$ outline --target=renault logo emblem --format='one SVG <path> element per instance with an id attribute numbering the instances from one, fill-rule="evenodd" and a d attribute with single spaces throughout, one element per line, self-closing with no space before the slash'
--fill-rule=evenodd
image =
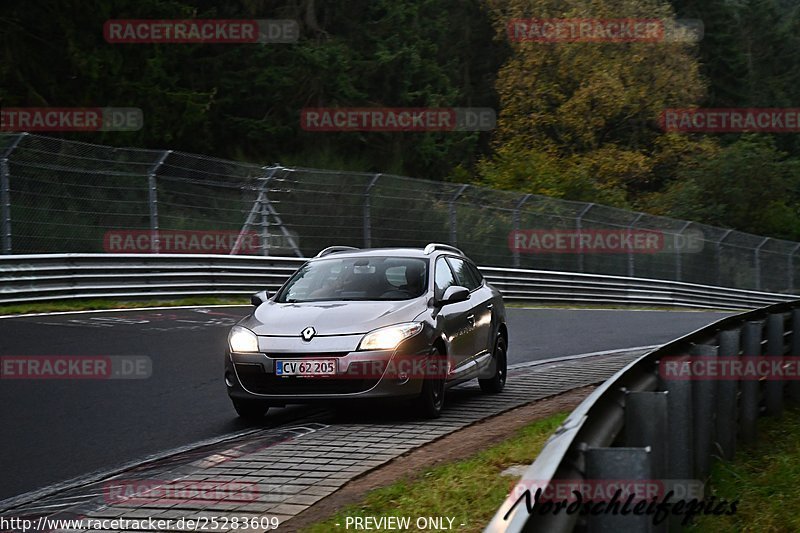
<path id="1" fill-rule="evenodd" d="M 316 330 L 312 327 L 310 326 L 301 331 L 301 335 L 304 341 L 309 341 L 315 336 L 316 332 Z"/>

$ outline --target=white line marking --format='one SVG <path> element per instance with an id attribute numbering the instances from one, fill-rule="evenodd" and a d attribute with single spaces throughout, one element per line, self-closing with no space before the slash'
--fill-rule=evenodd
<path id="1" fill-rule="evenodd" d="M 654 350 L 662 345 L 649 345 L 647 346 L 642 346 L 609 350 L 571 355 L 559 357 L 513 364 L 508 366 L 508 369 L 514 369 L 523 368 L 580 359 L 599 356 L 618 354 L 637 351 L 647 351 Z"/>
<path id="2" fill-rule="evenodd" d="M 134 468 L 198 449 L 219 444 L 254 434 L 271 430 L 288 431 L 300 428 L 308 431 L 304 434 L 312 433 L 323 428 L 314 428 L 307 426 L 297 426 L 289 423 L 269 428 L 253 428 L 181 446 L 170 450 L 149 455 L 144 458 L 127 462 L 121 466 L 106 470 L 101 470 L 53 484 L 48 486 L 0 501 L 0 512 L 5 512 L 53 495 L 82 486 L 88 485 L 113 476 Z"/>

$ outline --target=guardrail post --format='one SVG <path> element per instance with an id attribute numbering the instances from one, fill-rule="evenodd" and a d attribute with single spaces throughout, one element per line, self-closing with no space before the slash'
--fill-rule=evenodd
<path id="1" fill-rule="evenodd" d="M 716 430 L 716 442 L 719 449 L 720 457 L 726 460 L 730 460 L 734 457 L 736 445 L 738 410 L 738 379 L 722 379 L 717 385 Z M 730 359 L 738 357 L 740 349 L 740 337 L 742 332 L 738 329 L 721 332 L 719 336 L 719 357 Z"/>
<path id="2" fill-rule="evenodd" d="M 629 447 L 651 447 L 651 468 L 653 477 L 657 479 L 670 478 L 672 477 L 668 467 L 670 428 L 668 414 L 668 392 L 658 392 L 645 391 L 641 392 L 627 392 L 625 402 L 625 445 Z"/>
<path id="3" fill-rule="evenodd" d="M 10 169 L 8 163 L 8 159 L 19 143 L 28 133 L 20 133 L 8 148 L 0 156 L 0 238 L 2 254 L 12 254 L 12 229 L 11 206 L 10 181 Z"/>
<path id="4" fill-rule="evenodd" d="M 784 353 L 784 318 L 782 314 L 778 313 L 768 315 L 767 326 L 767 334 L 766 357 L 773 363 L 782 364 Z M 766 415 L 779 416 L 783 413 L 783 402 L 784 382 L 780 379 L 768 379 L 765 384 L 765 399 Z"/>
<path id="5" fill-rule="evenodd" d="M 638 480 L 652 480 L 651 451 L 650 447 L 638 448 L 612 447 L 614 448 L 590 448 L 585 451 L 586 463 L 586 477 L 590 484 L 595 484 L 604 480 L 613 481 L 625 480 L 629 481 Z M 648 515 L 602 513 L 598 515 L 591 515 L 587 517 L 588 528 L 589 533 L 616 533 L 622 531 L 633 533 L 640 532 L 650 532 L 652 528 L 652 517 Z M 626 500 L 623 496 L 620 507 Z"/>
<path id="6" fill-rule="evenodd" d="M 363 218 L 363 230 L 364 248 L 371 248 L 371 191 L 382 174 L 377 172 L 373 177 L 367 186 L 364 193 Z"/>
<path id="7" fill-rule="evenodd" d="M 791 325 L 792 331 L 790 343 L 790 350 L 789 355 L 794 358 L 800 358 L 800 309 L 794 309 L 791 314 Z M 787 385 L 787 395 L 790 401 L 794 403 L 800 403 L 800 380 L 796 379 L 792 379 Z"/>
<path id="8" fill-rule="evenodd" d="M 758 380 L 750 378 L 742 381 L 741 386 L 740 419 L 740 435 L 744 444 L 753 444 L 757 437 L 757 420 L 759 412 L 759 402 L 760 384 Z M 760 321 L 749 321 L 744 326 L 742 342 L 742 356 L 745 361 L 752 358 L 758 358 L 761 352 L 762 328 L 764 324 Z"/>
<path id="9" fill-rule="evenodd" d="M 157 254 L 160 253 L 160 244 L 158 214 L 157 185 L 157 172 L 167 158 L 173 151 L 168 150 L 163 153 L 159 159 L 150 170 L 148 174 L 148 199 L 150 216 L 151 248 L 152 252 Z"/>
<path id="10" fill-rule="evenodd" d="M 455 202 L 470 185 L 464 184 L 458 190 L 449 201 L 450 229 L 450 245 L 457 246 L 457 216 L 455 206 Z"/>
<path id="11" fill-rule="evenodd" d="M 692 386 L 694 411 L 693 418 L 695 465 L 695 477 L 704 480 L 707 476 L 710 470 L 713 436 L 715 423 L 716 391 L 716 380 L 700 379 L 694 381 Z M 690 349 L 690 355 L 694 357 L 713 358 L 717 356 L 717 346 L 697 344 Z"/>
<path id="12" fill-rule="evenodd" d="M 663 387 L 667 392 L 667 400 L 669 427 L 668 442 L 667 448 L 670 468 L 670 475 L 677 479 L 692 479 L 694 474 L 694 426 L 692 388 L 691 380 L 675 379 L 662 379 Z M 684 356 L 677 360 L 682 364 L 690 360 L 688 356 Z M 658 364 L 663 365 L 663 360 Z M 664 375 L 663 369 L 660 375 Z"/>
<path id="13" fill-rule="evenodd" d="M 531 194 L 525 194 L 521 200 L 517 204 L 513 213 L 512 220 L 512 224 L 513 230 L 515 234 L 520 230 L 520 211 L 523 206 L 531 196 Z M 513 267 L 520 267 L 520 256 L 519 251 L 515 245 L 512 252 L 513 262 Z"/>
<path id="14" fill-rule="evenodd" d="M 669 460 L 669 438 L 671 426 L 669 415 L 669 392 L 660 391 L 656 392 L 644 391 L 642 392 L 628 392 L 625 396 L 625 446 L 634 447 L 650 447 L 650 469 L 652 486 L 666 487 L 668 480 L 678 477 L 671 472 Z M 657 526 L 651 526 L 651 531 L 667 531 L 667 521 Z"/>

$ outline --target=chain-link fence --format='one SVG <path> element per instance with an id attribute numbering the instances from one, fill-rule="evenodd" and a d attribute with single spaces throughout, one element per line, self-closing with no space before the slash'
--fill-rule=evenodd
<path id="1" fill-rule="evenodd" d="M 309 256 L 332 244 L 366 247 L 419 246 L 432 242 L 450 243 L 462 249 L 479 264 L 654 278 L 776 292 L 795 292 L 800 279 L 796 257 L 800 244 L 695 223 L 602 206 L 451 183 L 425 181 L 401 176 L 255 165 L 178 152 L 109 147 L 28 134 L 1 134 L 0 139 L 0 232 L 3 254 L 72 252 L 157 253 L 226 253 Z"/>

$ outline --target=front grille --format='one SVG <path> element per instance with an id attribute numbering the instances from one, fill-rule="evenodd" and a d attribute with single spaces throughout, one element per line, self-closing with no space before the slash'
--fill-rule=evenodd
<path id="1" fill-rule="evenodd" d="M 265 353 L 266 356 L 273 359 L 287 359 L 310 358 L 318 359 L 325 358 L 338 358 L 346 356 L 349 352 L 329 352 L 315 353 L 293 352 L 291 353 Z"/>
<path id="2" fill-rule="evenodd" d="M 265 372 L 261 365 L 245 364 L 236 364 L 236 371 L 244 387 L 251 392 L 259 394 L 291 395 L 296 394 L 342 394 L 364 392 L 377 384 L 378 379 L 305 378 L 290 376 L 285 377 Z"/>

